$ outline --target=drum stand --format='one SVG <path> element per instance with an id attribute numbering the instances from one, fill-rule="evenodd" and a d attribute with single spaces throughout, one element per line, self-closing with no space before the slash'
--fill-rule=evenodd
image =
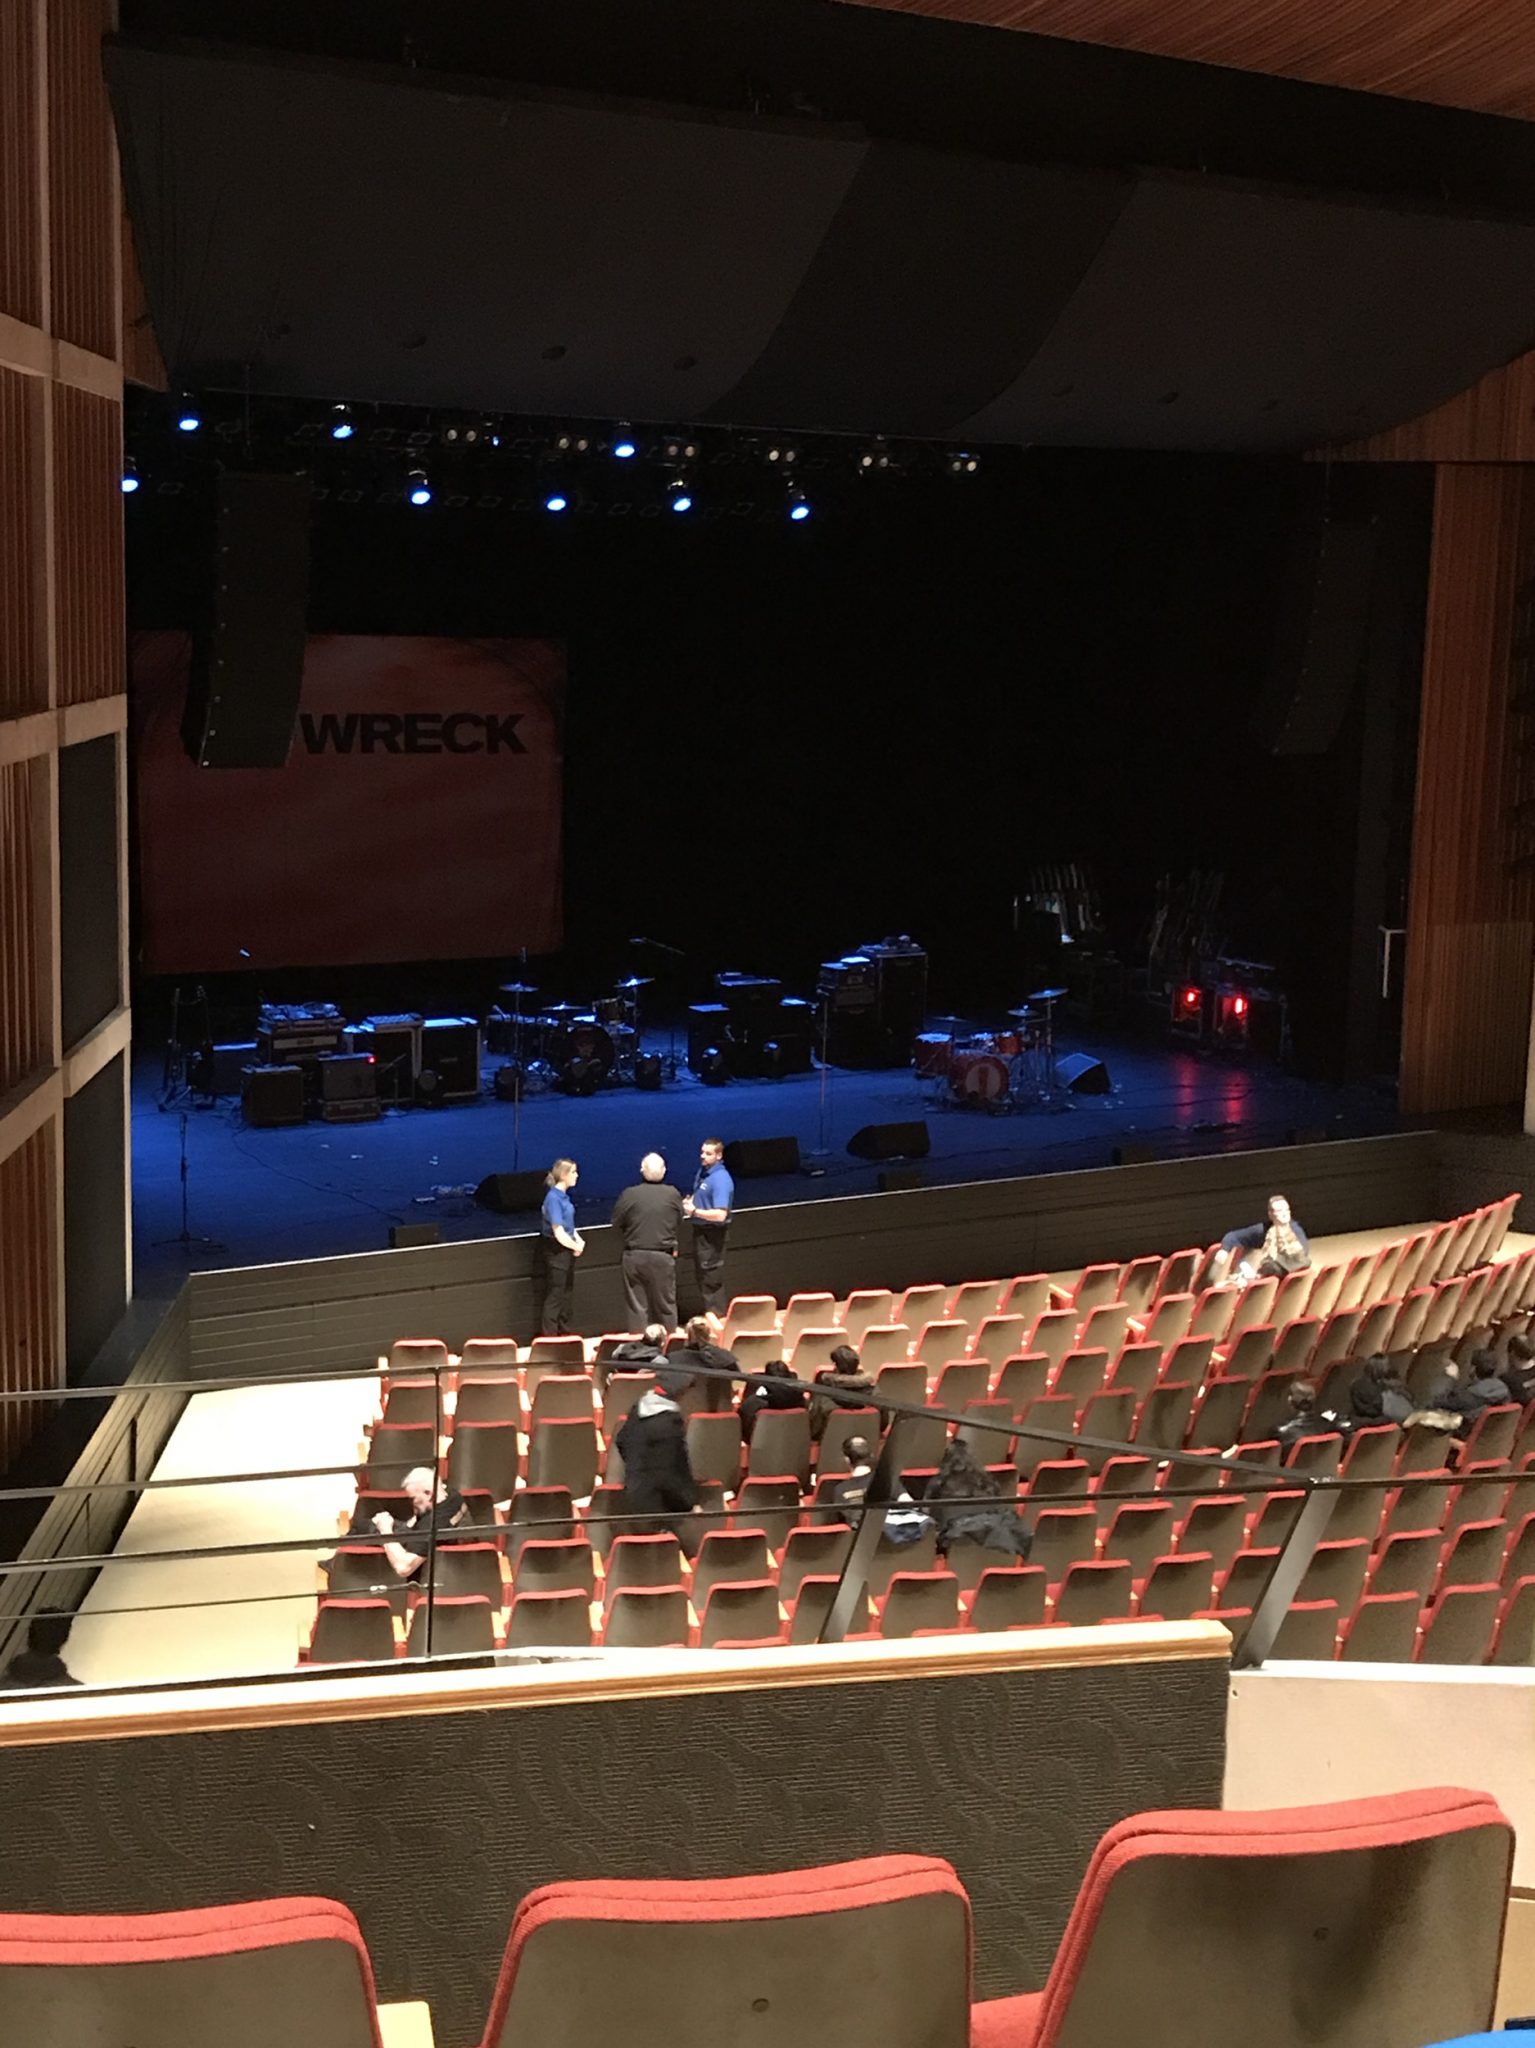
<path id="1" fill-rule="evenodd" d="M 1038 1058 L 1042 1063 L 1039 1079 L 1038 1098 L 1047 1110 L 1061 1110 L 1070 1106 L 1067 1097 L 1058 1080 L 1055 1063 L 1053 1018 L 1055 1003 L 1067 992 L 1063 987 L 1036 991 L 1028 997 L 1029 1005 L 1039 1005 L 1043 1013 L 1040 1029 Z"/>

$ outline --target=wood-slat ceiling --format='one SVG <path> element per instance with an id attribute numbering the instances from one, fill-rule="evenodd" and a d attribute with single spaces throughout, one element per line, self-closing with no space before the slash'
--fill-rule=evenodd
<path id="1" fill-rule="evenodd" d="M 1502 115 L 1535 118 L 1535 9 L 1530 0 L 1286 0 L 1081 0 L 844 0 L 844 4 L 862 5 L 1050 36 Z"/>

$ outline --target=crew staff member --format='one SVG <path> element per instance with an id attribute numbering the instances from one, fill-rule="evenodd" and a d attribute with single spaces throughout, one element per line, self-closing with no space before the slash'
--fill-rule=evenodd
<path id="1" fill-rule="evenodd" d="M 684 1213 L 683 1197 L 665 1181 L 666 1165 L 661 1155 L 651 1152 L 640 1161 L 641 1181 L 624 1189 L 615 1203 L 611 1221 L 622 1237 L 621 1269 L 628 1330 L 639 1331 L 649 1324 L 660 1324 L 669 1333 L 677 1324 L 675 1264 L 679 1229 Z"/>
<path id="2" fill-rule="evenodd" d="M 723 1164 L 723 1141 L 710 1137 L 701 1144 L 699 1166 L 692 1195 L 685 1200 L 683 1210 L 693 1220 L 693 1254 L 696 1279 L 705 1311 L 722 1314 L 726 1300 L 724 1272 L 725 1241 L 733 1204 L 734 1182 Z"/>
<path id="3" fill-rule="evenodd" d="M 567 1334 L 572 1328 L 571 1309 L 574 1261 L 585 1251 L 584 1241 L 576 1227 L 574 1207 L 570 1192 L 578 1180 L 578 1163 L 568 1158 L 555 1159 L 546 1177 L 546 1194 L 542 1205 L 539 1246 L 539 1277 L 541 1285 L 540 1331 L 544 1334 Z"/>

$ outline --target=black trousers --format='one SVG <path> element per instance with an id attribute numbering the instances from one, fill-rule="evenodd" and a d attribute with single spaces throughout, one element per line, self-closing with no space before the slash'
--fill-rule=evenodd
<path id="1" fill-rule="evenodd" d="M 540 1287 L 540 1309 L 539 1326 L 541 1334 L 568 1334 L 572 1329 L 572 1296 L 575 1253 L 550 1239 L 540 1238 L 536 1272 Z"/>
<path id="2" fill-rule="evenodd" d="M 727 1300 L 724 1271 L 726 1226 L 694 1223 L 693 1254 L 696 1279 L 704 1310 L 723 1315 Z"/>
<path id="3" fill-rule="evenodd" d="M 676 1262 L 674 1254 L 657 1250 L 627 1249 L 622 1253 L 621 1270 L 628 1329 L 638 1332 L 651 1322 L 661 1323 L 669 1332 L 677 1327 Z"/>

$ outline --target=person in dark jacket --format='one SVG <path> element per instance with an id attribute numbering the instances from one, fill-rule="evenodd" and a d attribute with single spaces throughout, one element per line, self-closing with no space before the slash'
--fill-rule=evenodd
<path id="1" fill-rule="evenodd" d="M 616 1444 L 624 1463 L 624 1481 L 618 1512 L 648 1519 L 622 1525 L 624 1533 L 647 1534 L 676 1533 L 686 1555 L 695 1556 L 705 1530 L 698 1518 L 701 1493 L 692 1469 L 679 1397 L 689 1385 L 689 1376 L 668 1365 L 657 1372 L 657 1385 L 641 1396 L 617 1433 Z"/>
<path id="2" fill-rule="evenodd" d="M 809 1398 L 808 1390 L 782 1359 L 768 1362 L 762 1367 L 763 1383 L 748 1387 L 738 1406 L 743 1440 L 749 1444 L 757 1418 L 765 1409 L 786 1410 L 804 1406 Z"/>
<path id="3" fill-rule="evenodd" d="M 596 1362 L 593 1371 L 599 1390 L 605 1391 L 608 1379 L 615 1372 L 652 1371 L 666 1360 L 667 1329 L 659 1323 L 651 1323 L 645 1327 L 641 1336 L 626 1338 L 615 1346 L 607 1358 Z"/>
<path id="4" fill-rule="evenodd" d="M 874 1392 L 875 1381 L 861 1370 L 858 1354 L 852 1346 L 844 1344 L 834 1348 L 830 1354 L 830 1365 L 815 1374 L 815 1384 L 832 1388 L 846 1395 L 867 1395 Z M 811 1397 L 810 1430 L 812 1438 L 817 1441 L 823 1436 L 829 1417 L 836 1407 L 849 1404 Z"/>
<path id="5" fill-rule="evenodd" d="M 688 1373 L 684 1404 L 689 1412 L 724 1412 L 733 1405 L 736 1389 L 729 1380 L 694 1379 L 689 1369 L 694 1367 L 735 1372 L 740 1369 L 735 1355 L 715 1342 L 716 1325 L 706 1314 L 691 1319 L 685 1327 L 684 1344 L 669 1353 L 669 1364 L 675 1371 Z"/>
<path id="6" fill-rule="evenodd" d="M 1524 1405 L 1535 1399 L 1535 1345 L 1525 1334 L 1516 1332 L 1509 1338 L 1501 1373 L 1509 1391 L 1510 1399 Z"/>
<path id="7" fill-rule="evenodd" d="M 936 1521 L 938 1553 L 945 1558 L 954 1544 L 967 1542 L 1014 1553 L 1020 1562 L 1028 1559 L 1032 1539 L 1019 1513 L 1001 1497 L 1000 1482 L 980 1464 L 968 1447 L 956 1439 L 947 1445 L 937 1472 L 924 1493 L 922 1504 Z"/>
<path id="8" fill-rule="evenodd" d="M 1366 1360 L 1363 1370 L 1350 1385 L 1348 1392 L 1349 1416 L 1355 1428 L 1363 1428 L 1390 1423 L 1401 1427 L 1417 1408 L 1400 1370 L 1383 1354 L 1375 1354 Z"/>
<path id="9" fill-rule="evenodd" d="M 1509 1388 L 1499 1372 L 1499 1361 L 1493 1352 L 1483 1349 L 1473 1353 L 1466 1374 L 1453 1361 L 1445 1367 L 1444 1375 L 1434 1388 L 1425 1406 L 1444 1410 L 1461 1418 L 1460 1433 L 1465 1434 L 1476 1417 L 1486 1408 L 1505 1404 L 1510 1400 Z"/>
<path id="10" fill-rule="evenodd" d="M 1288 1416 L 1274 1431 L 1274 1438 L 1286 1449 L 1305 1438 L 1349 1434 L 1349 1424 L 1333 1410 L 1320 1408 L 1318 1383 L 1308 1378 L 1298 1376 L 1287 1389 Z"/>
<path id="11" fill-rule="evenodd" d="M 34 1615 L 28 1622 L 26 1648 L 15 1655 L 0 1674 L 0 1689 L 22 1689 L 75 1686 L 81 1683 L 68 1669 L 61 1654 L 73 1617 L 61 1614 Z"/>

